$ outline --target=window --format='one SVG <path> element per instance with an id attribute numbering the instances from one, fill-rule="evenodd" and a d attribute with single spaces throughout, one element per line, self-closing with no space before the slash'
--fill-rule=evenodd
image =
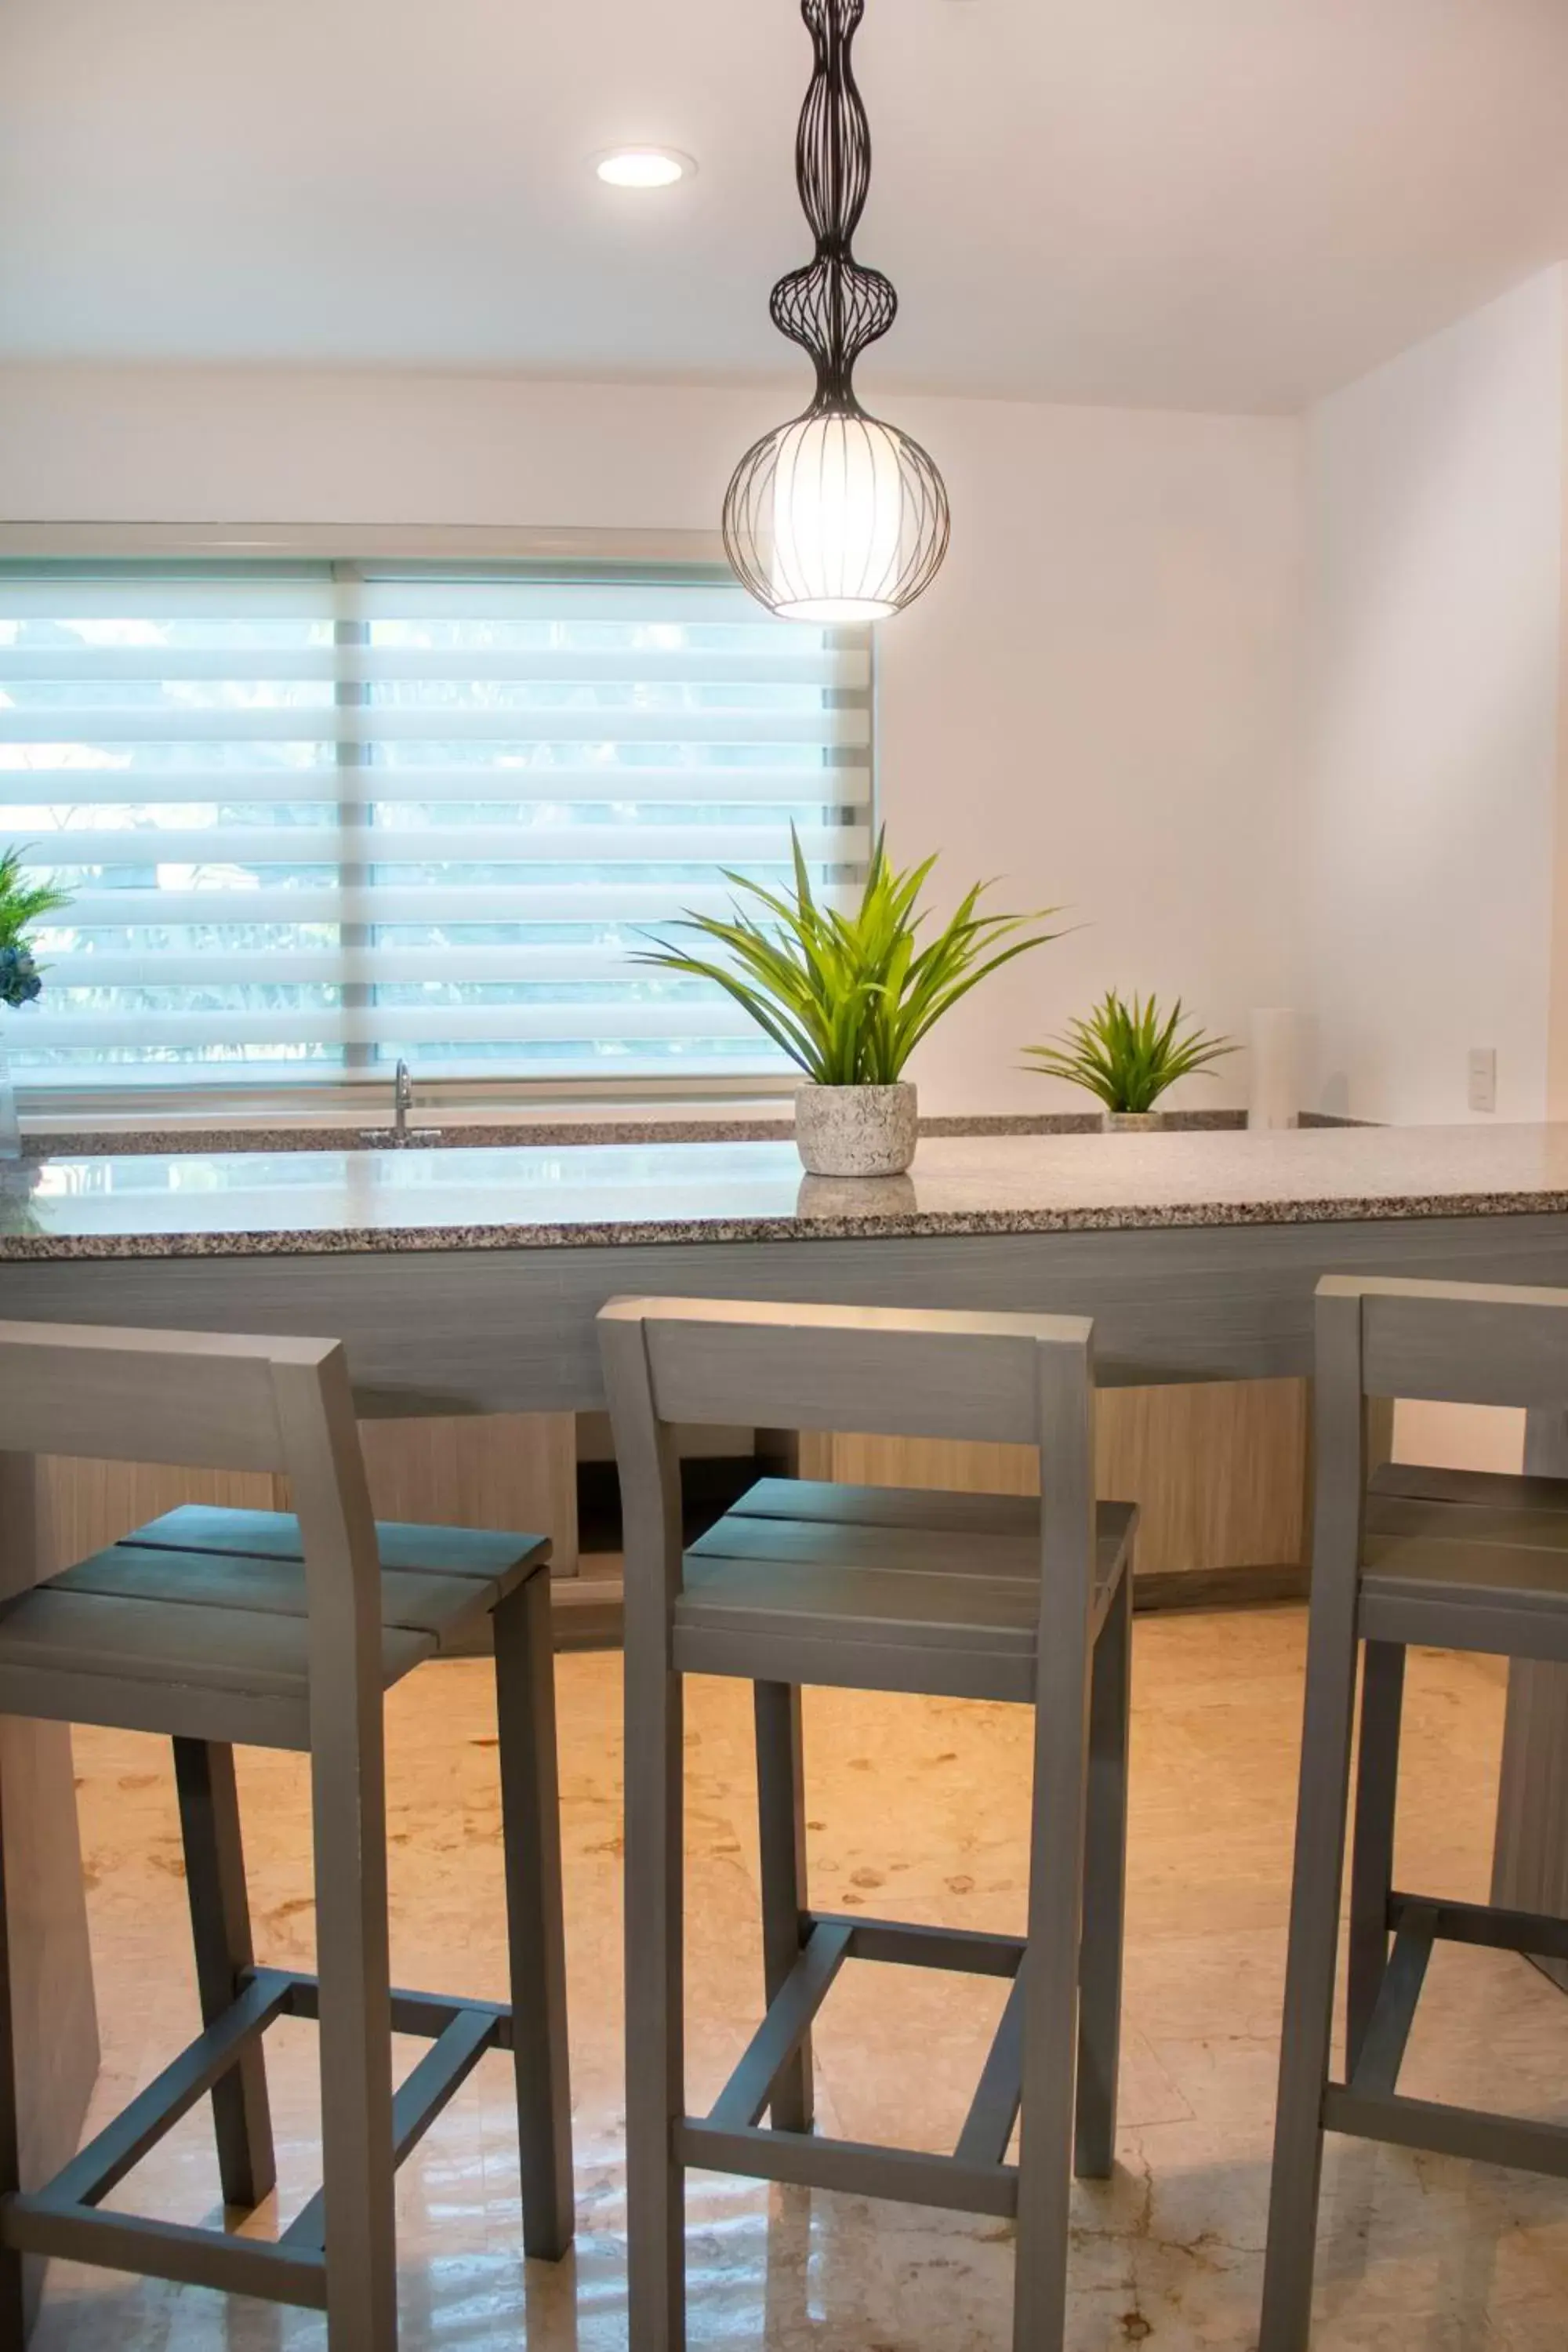
<path id="1" fill-rule="evenodd" d="M 74 897 L 41 932 L 45 996 L 7 1024 L 14 1068 L 28 1087 L 262 1087 L 386 1078 L 400 1055 L 426 1079 L 691 1079 L 780 1074 L 788 1065 L 721 992 L 634 964 L 640 932 L 688 908 L 721 910 L 730 895 L 718 869 L 782 879 L 793 823 L 823 887 L 852 877 L 868 855 L 870 700 L 867 640 L 770 620 L 725 576 L 705 571 L 642 578 L 333 565 L 0 565 L 0 835 Z"/>

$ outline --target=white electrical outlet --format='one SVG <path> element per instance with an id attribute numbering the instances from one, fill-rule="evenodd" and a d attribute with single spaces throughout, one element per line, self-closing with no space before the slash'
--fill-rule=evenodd
<path id="1" fill-rule="evenodd" d="M 1497 1094 L 1497 1049 L 1490 1047 L 1470 1048 L 1468 1057 L 1468 1103 L 1472 1111 L 1487 1113 L 1495 1112 Z"/>

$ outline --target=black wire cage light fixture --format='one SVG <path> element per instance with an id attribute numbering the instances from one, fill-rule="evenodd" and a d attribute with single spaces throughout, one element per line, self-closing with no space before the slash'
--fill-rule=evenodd
<path id="1" fill-rule="evenodd" d="M 866 0 L 801 0 L 801 12 L 815 46 L 815 68 L 796 134 L 796 175 L 802 205 L 816 243 L 813 262 L 779 280 L 771 296 L 770 312 L 778 331 L 809 352 L 817 371 L 815 395 L 805 413 L 760 439 L 740 461 L 726 494 L 722 525 L 726 551 L 740 580 L 756 599 L 784 617 L 837 625 L 874 621 L 904 609 L 930 585 L 947 551 L 950 524 L 947 493 L 934 462 L 914 439 L 865 411 L 853 390 L 853 369 L 861 352 L 892 327 L 899 299 L 886 276 L 856 261 L 851 244 L 868 194 L 871 156 L 868 117 L 852 71 L 851 48 Z"/>

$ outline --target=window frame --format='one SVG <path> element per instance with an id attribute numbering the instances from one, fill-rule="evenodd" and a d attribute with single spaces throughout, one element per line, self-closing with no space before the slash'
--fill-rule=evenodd
<path id="1" fill-rule="evenodd" d="M 0 523 L 0 558 L 45 562 L 312 562 L 367 572 L 381 564 L 535 567 L 609 582 L 646 579 L 650 572 L 731 576 L 718 531 L 490 526 L 257 524 L 75 520 Z M 218 1128 L 258 1123 L 386 1125 L 391 1083 L 383 1068 L 368 1066 L 362 1076 L 346 1070 L 287 1082 L 247 1080 L 37 1087 L 19 1075 L 15 1089 L 19 1111 L 30 1123 L 60 1129 L 104 1119 L 127 1129 L 178 1122 Z M 800 1080 L 789 1070 L 771 1074 L 458 1077 L 421 1076 L 417 1085 L 422 1115 L 494 1109 L 498 1114 L 620 1108 L 653 1111 L 748 1102 L 773 1108 L 788 1102 Z M 870 796 L 865 822 L 874 836 L 879 822 L 877 632 L 850 633 L 868 656 Z"/>

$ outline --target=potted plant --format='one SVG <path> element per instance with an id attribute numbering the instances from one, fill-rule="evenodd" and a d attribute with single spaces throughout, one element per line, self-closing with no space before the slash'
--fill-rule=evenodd
<path id="1" fill-rule="evenodd" d="M 29 882 L 23 877 L 21 849 L 14 845 L 0 855 L 0 1005 L 15 1010 L 34 1002 L 41 992 L 42 978 L 27 930 L 43 917 L 69 904 L 69 894 L 53 885 Z M 20 1156 L 20 1136 L 4 1024 L 0 1022 L 0 1159 L 15 1159 Z"/>
<path id="2" fill-rule="evenodd" d="M 1130 1004 L 1111 989 L 1086 1019 L 1072 1019 L 1065 1034 L 1045 1045 L 1024 1049 L 1039 1070 L 1086 1088 L 1103 1103 L 1103 1126 L 1110 1130 L 1155 1129 L 1163 1122 L 1157 1100 L 1178 1079 L 1207 1068 L 1237 1047 L 1231 1041 L 1206 1034 L 1190 1018 L 1184 1022 L 1182 1000 L 1165 1015 L 1152 994 L 1145 1003 L 1135 994 Z"/>
<path id="3" fill-rule="evenodd" d="M 800 1068 L 808 1082 L 796 1096 L 795 1131 L 801 1160 L 810 1174 L 831 1176 L 886 1176 L 909 1168 L 917 1139 L 917 1094 L 900 1076 L 916 1046 L 963 995 L 999 966 L 1056 935 L 1029 929 L 1045 917 L 978 912 L 985 884 L 970 888 L 948 922 L 921 944 L 918 936 L 929 915 L 918 903 L 936 859 L 900 871 L 887 857 L 884 835 L 877 838 L 858 907 L 847 915 L 816 901 L 804 855 L 792 829 L 794 891 L 781 893 L 727 870 L 724 878 L 752 905 L 734 904 L 729 919 L 686 914 L 677 927 L 697 934 L 712 954 L 689 951 L 660 938 L 637 961 L 719 985 Z"/>

